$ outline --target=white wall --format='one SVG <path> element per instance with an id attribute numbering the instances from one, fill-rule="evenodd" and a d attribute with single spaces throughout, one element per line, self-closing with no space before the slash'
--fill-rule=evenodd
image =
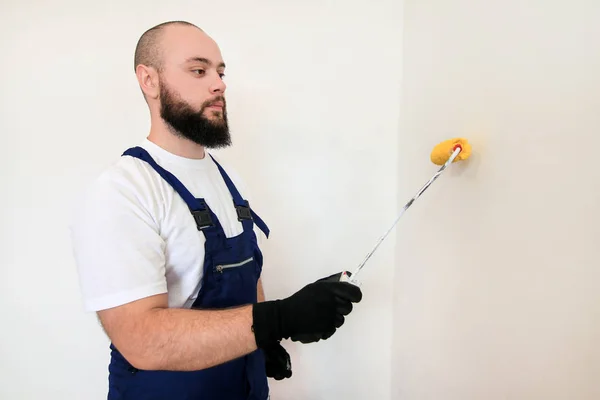
<path id="1" fill-rule="evenodd" d="M 259 210 L 274 233 L 266 249 L 265 283 L 268 298 L 289 295 L 314 279 L 345 269 L 353 270 L 395 215 L 400 83 L 402 18 L 401 2 L 389 0 L 368 5 L 367 0 L 316 2 L 247 1 L 83 2 L 3 1 L 0 7 L 0 133 L 2 137 L 1 219 L 2 275 L 1 283 L 2 333 L 0 343 L 0 399 L 106 399 L 108 343 L 93 315 L 83 313 L 67 227 L 71 207 L 84 185 L 132 144 L 137 144 L 148 132 L 148 114 L 133 74 L 132 57 L 136 40 L 145 29 L 164 20 L 185 19 L 200 25 L 219 42 L 228 66 L 228 99 L 235 146 L 221 154 L 249 181 Z M 364 299 L 339 333 L 327 342 L 306 346 L 286 344 L 293 358 L 294 379 L 273 384 L 274 399 L 389 399 L 390 383 L 394 241 L 392 237 L 371 260 L 370 270 L 364 272 Z"/>
<path id="2" fill-rule="evenodd" d="M 475 149 L 469 162 L 453 166 L 412 208 L 372 259 L 362 278 L 365 297 L 342 330 L 328 342 L 307 346 L 285 343 L 293 357 L 294 379 L 273 384 L 274 399 L 599 399 L 600 352 L 596 343 L 600 334 L 598 281 L 600 176 L 595 157 L 599 145 L 600 107 L 600 8 L 596 1 L 408 1 L 404 12 L 400 1 L 285 2 L 198 2 L 105 4 L 61 1 L 4 1 L 0 6 L 0 153 L 0 217 L 2 333 L 0 343 L 0 399 L 104 399 L 109 345 L 93 315 L 83 313 L 67 228 L 70 209 L 82 187 L 127 147 L 138 142 L 148 130 L 147 112 L 132 72 L 132 52 L 139 34 L 149 26 L 170 19 L 187 19 L 199 24 L 219 41 L 228 65 L 228 99 L 236 146 L 220 154 L 241 171 L 252 187 L 256 204 L 274 232 L 265 251 L 267 297 L 286 296 L 311 280 L 345 268 L 353 270 L 403 205 L 436 169 L 427 159 L 433 144 L 453 136 L 468 136 Z"/>
<path id="3" fill-rule="evenodd" d="M 405 2 L 402 127 L 399 143 L 399 195 L 402 205 L 436 169 L 427 157 L 435 143 L 454 136 L 467 136 L 475 148 L 470 162 L 453 167 L 411 208 L 397 231 L 397 258 L 394 323 L 393 398 L 411 400 L 600 399 L 600 316 L 598 312 L 600 272 L 600 175 L 597 156 L 600 145 L 600 2 L 596 0 L 583 1 L 455 0 L 409 0 Z"/>

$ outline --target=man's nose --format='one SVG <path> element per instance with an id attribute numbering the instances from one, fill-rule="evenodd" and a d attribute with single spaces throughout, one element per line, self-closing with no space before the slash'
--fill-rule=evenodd
<path id="1" fill-rule="evenodd" d="M 220 76 L 217 76 L 214 82 L 211 86 L 211 93 L 224 93 L 226 89 L 226 85 L 223 80 Z"/>

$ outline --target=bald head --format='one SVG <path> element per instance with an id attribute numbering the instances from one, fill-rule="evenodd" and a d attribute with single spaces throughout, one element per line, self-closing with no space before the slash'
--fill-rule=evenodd
<path id="1" fill-rule="evenodd" d="M 138 41 L 135 51 L 134 60 L 134 70 L 141 64 L 147 66 L 152 67 L 159 71 L 162 69 L 163 61 L 162 40 L 169 27 L 181 26 L 182 27 L 191 27 L 203 32 L 200 28 L 193 24 L 185 21 L 168 21 L 155 26 L 144 32 Z"/>

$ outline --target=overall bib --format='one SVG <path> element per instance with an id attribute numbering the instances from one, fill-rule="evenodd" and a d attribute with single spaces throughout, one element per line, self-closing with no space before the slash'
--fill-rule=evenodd
<path id="1" fill-rule="evenodd" d="M 235 237 L 227 238 L 219 221 L 203 199 L 195 198 L 174 175 L 159 166 L 142 147 L 133 147 L 124 152 L 123 156 L 137 157 L 151 165 L 160 176 L 168 182 L 187 204 L 198 229 L 206 236 L 203 274 L 200 291 L 191 308 L 206 309 L 217 309 L 257 303 L 257 283 L 262 271 L 263 260 L 253 228 L 254 223 L 268 236 L 270 230 L 242 197 L 229 177 L 219 163 L 211 157 L 217 166 L 232 196 L 239 220 L 243 226 L 243 232 Z M 136 370 L 111 343 L 111 360 L 109 366 L 109 400 L 267 400 L 269 395 L 264 356 L 260 349 L 248 355 L 214 367 L 198 371 L 156 371 Z"/>

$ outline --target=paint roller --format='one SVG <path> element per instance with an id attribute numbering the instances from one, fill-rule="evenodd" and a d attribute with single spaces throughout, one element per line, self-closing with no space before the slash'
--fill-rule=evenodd
<path id="1" fill-rule="evenodd" d="M 348 282 L 357 285 L 361 285 L 356 278 L 364 266 L 379 246 L 390 233 L 404 213 L 441 174 L 454 162 L 465 160 L 470 157 L 472 148 L 466 139 L 462 138 L 455 138 L 441 142 L 434 147 L 430 155 L 430 159 L 435 165 L 442 165 L 438 170 L 405 205 L 392 225 L 382 237 L 378 241 L 373 248 L 350 276 L 345 272 L 340 276 L 340 281 Z"/>

